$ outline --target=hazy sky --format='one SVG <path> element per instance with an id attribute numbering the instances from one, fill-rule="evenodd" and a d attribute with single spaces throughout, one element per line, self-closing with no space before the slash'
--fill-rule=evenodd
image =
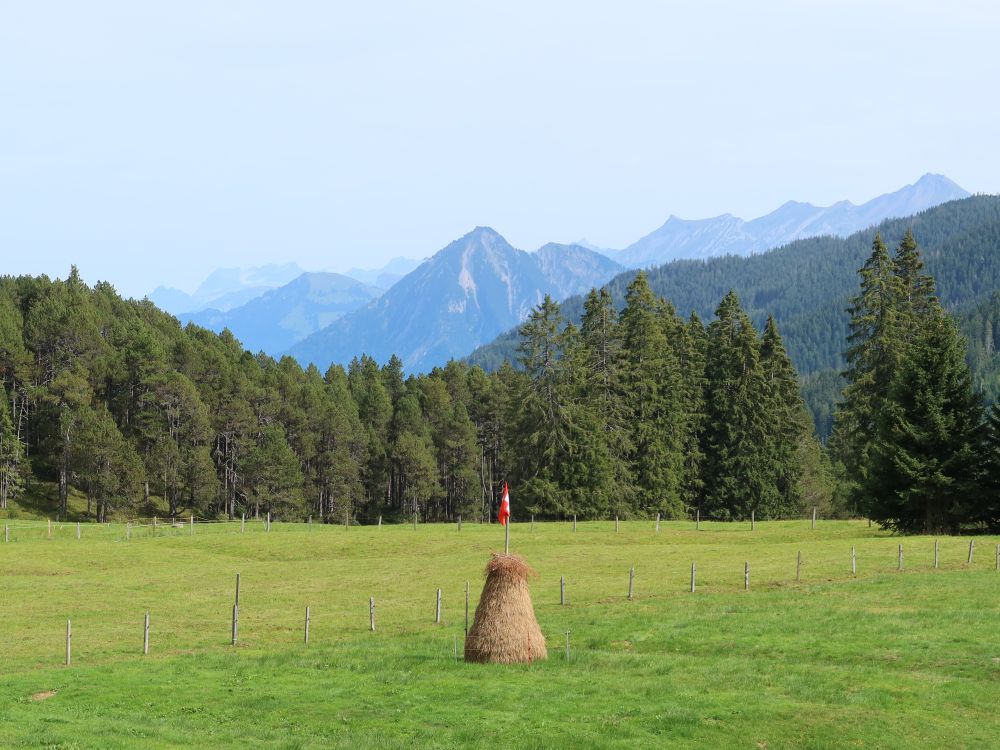
<path id="1" fill-rule="evenodd" d="M 333 2 L 0 0 L 0 273 L 64 273 L 76 262 L 87 280 L 108 279 L 126 294 L 140 295 L 162 283 L 190 290 L 215 267 L 295 260 L 308 270 L 376 266 L 393 256 L 425 257 L 476 225 L 491 225 L 521 249 L 582 238 L 606 247 L 622 247 L 661 224 L 671 213 L 693 219 L 729 211 L 751 219 L 792 198 L 825 205 L 845 197 L 859 203 L 933 171 L 945 174 L 972 192 L 1000 192 L 1000 10 L 991 2 L 584 2 Z"/>

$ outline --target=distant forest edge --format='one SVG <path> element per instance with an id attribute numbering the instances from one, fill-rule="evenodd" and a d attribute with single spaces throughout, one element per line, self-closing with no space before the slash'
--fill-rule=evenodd
<path id="1" fill-rule="evenodd" d="M 86 494 L 87 516 L 97 520 L 158 514 L 238 517 L 268 513 L 300 520 L 311 514 L 333 522 L 404 519 L 484 518 L 495 513 L 500 485 L 508 479 L 516 495 L 515 518 L 538 517 L 681 516 L 698 507 L 704 517 L 773 517 L 799 513 L 806 503 L 826 505 L 831 495 L 825 455 L 811 433 L 790 362 L 773 323 L 759 336 L 732 293 L 725 295 L 710 326 L 682 317 L 651 292 L 642 273 L 632 281 L 620 317 L 606 294 L 593 293 L 582 327 L 564 323 L 557 304 L 546 298 L 522 327 L 521 370 L 503 367 L 491 375 L 456 360 L 425 375 L 405 377 L 398 357 L 381 366 L 367 356 L 322 372 L 291 359 L 250 354 L 227 332 L 218 335 L 192 324 L 185 326 L 147 301 L 124 300 L 106 282 L 88 288 L 74 268 L 66 280 L 32 277 L 0 277 L 0 509 L 16 514 L 27 484 L 38 479 L 58 486 L 58 517 L 71 519 L 70 490 Z"/>
<path id="2" fill-rule="evenodd" d="M 935 278 L 942 305 L 958 319 L 960 329 L 970 342 L 969 359 L 976 385 L 990 403 L 1000 394 L 1000 362 L 998 358 L 1000 301 L 992 295 L 1000 288 L 1000 196 L 974 196 L 936 206 L 911 217 L 890 220 L 845 238 L 821 237 L 802 240 L 753 256 L 677 261 L 646 271 L 651 291 L 669 301 L 683 315 L 693 312 L 708 320 L 721 298 L 731 289 L 736 292 L 754 324 L 761 330 L 769 314 L 774 316 L 802 383 L 802 391 L 821 438 L 826 439 L 832 428 L 833 408 L 845 384 L 839 374 L 844 368 L 843 354 L 849 329 L 848 305 L 858 286 L 858 270 L 869 255 L 873 236 L 878 232 L 893 247 L 911 229 L 919 242 L 928 272 Z M 516 360 L 517 332 L 515 328 L 472 353 L 466 361 L 489 371 Z M 626 289 L 637 273 L 631 270 L 616 277 L 606 285 L 617 309 L 624 307 Z M 585 297 L 575 296 L 561 302 L 562 313 L 570 320 L 580 321 Z"/>

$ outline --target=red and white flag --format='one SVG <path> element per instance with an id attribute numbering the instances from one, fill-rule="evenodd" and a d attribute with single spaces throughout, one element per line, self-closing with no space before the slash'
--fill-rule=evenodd
<path id="1" fill-rule="evenodd" d="M 506 525 L 510 515 L 510 506 L 509 489 L 507 483 L 505 482 L 500 508 L 498 514 L 498 520 L 501 525 Z"/>

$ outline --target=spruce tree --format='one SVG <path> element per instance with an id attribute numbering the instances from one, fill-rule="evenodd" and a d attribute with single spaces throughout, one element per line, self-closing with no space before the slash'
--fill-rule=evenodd
<path id="1" fill-rule="evenodd" d="M 870 516 L 884 526 L 905 533 L 956 533 L 962 523 L 975 517 L 979 495 L 984 433 L 982 409 L 978 395 L 973 391 L 969 369 L 965 361 L 965 344 L 951 320 L 939 307 L 930 309 L 932 317 L 924 322 L 891 384 L 885 408 L 880 412 L 868 475 L 862 487 L 870 499 Z"/>

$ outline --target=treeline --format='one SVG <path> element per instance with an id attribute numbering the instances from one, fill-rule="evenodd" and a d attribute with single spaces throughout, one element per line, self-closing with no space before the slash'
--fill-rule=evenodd
<path id="1" fill-rule="evenodd" d="M 71 490 L 86 494 L 88 514 L 98 520 L 163 512 L 214 517 L 263 514 L 299 519 L 309 514 L 336 522 L 419 517 L 425 520 L 489 517 L 496 511 L 499 487 L 506 478 L 515 490 L 515 516 L 533 512 L 540 517 L 666 514 L 670 518 L 700 507 L 703 517 L 742 517 L 755 509 L 759 517 L 792 513 L 827 489 L 821 454 L 807 427 L 794 373 L 773 320 L 758 334 L 733 294 L 727 295 L 707 329 L 695 317 L 684 321 L 637 276 L 620 315 L 606 292 L 593 292 L 581 327 L 564 324 L 556 304 L 546 299 L 522 328 L 522 371 L 507 366 L 492 374 L 456 361 L 420 377 L 405 377 L 397 357 L 382 366 L 367 357 L 325 371 L 246 352 L 234 337 L 180 324 L 147 301 L 122 300 L 108 283 L 87 287 L 74 269 L 66 280 L 24 277 L 0 280 L 0 505 L 20 497 L 34 479 L 57 484 L 61 517 L 69 517 Z"/>
<path id="2" fill-rule="evenodd" d="M 902 532 L 955 533 L 965 529 L 1000 529 L 1000 405 L 984 411 L 981 393 L 976 390 L 967 357 L 967 346 L 953 319 L 944 311 L 937 297 L 934 279 L 924 272 L 922 257 L 912 233 L 907 232 L 891 257 L 880 235 L 876 235 L 869 258 L 860 271 L 860 292 L 851 300 L 846 377 L 847 385 L 835 415 L 831 449 L 843 478 L 840 487 L 853 507 L 884 526 Z M 993 346 L 989 316 L 982 320 L 984 348 Z"/>

